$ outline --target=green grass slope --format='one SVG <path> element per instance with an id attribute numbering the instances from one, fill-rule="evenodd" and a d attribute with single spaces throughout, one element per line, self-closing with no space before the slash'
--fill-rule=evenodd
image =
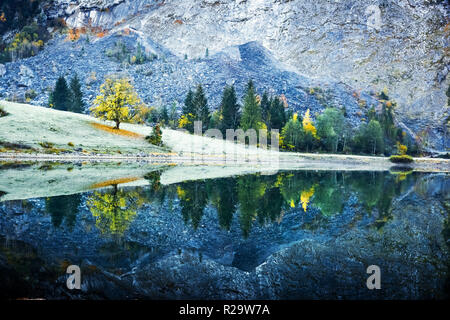
<path id="1" fill-rule="evenodd" d="M 57 153 L 64 151 L 73 151 L 81 149 L 86 152 L 107 153 L 121 153 L 126 154 L 167 152 L 167 150 L 150 144 L 143 137 L 147 136 L 151 131 L 150 127 L 142 125 L 122 123 L 121 128 L 141 135 L 141 137 L 131 137 L 115 134 L 93 127 L 91 123 L 98 123 L 112 125 L 112 123 L 101 121 L 91 116 L 24 104 L 0 101 L 0 107 L 9 114 L 0 118 L 0 151 L 11 151 Z"/>

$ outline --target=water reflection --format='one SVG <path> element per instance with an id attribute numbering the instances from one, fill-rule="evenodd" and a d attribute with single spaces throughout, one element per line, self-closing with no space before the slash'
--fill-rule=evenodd
<path id="1" fill-rule="evenodd" d="M 58 297 L 53 291 L 55 281 L 60 281 L 60 289 L 64 291 L 65 267 L 70 264 L 81 264 L 90 298 L 100 293 L 112 298 L 148 297 L 181 298 L 204 297 L 231 298 L 334 298 L 338 297 L 393 298 L 441 297 L 447 294 L 444 284 L 449 274 L 447 261 L 450 232 L 448 212 L 450 201 L 447 175 L 415 173 L 403 170 L 388 172 L 339 172 L 287 171 L 270 175 L 252 174 L 226 178 L 199 180 L 164 185 L 166 170 L 147 172 L 145 184 L 138 187 L 117 184 L 118 178 L 101 183 L 102 188 L 72 195 L 0 202 L 0 231 L 6 242 L 0 241 L 0 269 L 4 260 L 8 262 L 7 277 L 14 280 L 5 291 L 14 296 Z M 366 279 L 365 266 L 376 263 L 384 270 L 385 290 L 377 296 L 361 287 Z M 30 287 L 25 285 L 32 274 L 39 280 Z M 109 281 L 111 275 L 117 275 L 118 285 Z M 24 286 L 18 294 L 13 291 L 23 282 Z"/>
<path id="2" fill-rule="evenodd" d="M 412 175 L 408 173 L 390 174 L 379 172 L 283 172 L 270 176 L 256 174 L 236 177 L 182 182 L 175 185 L 163 186 L 160 182 L 161 171 L 153 171 L 145 176 L 150 185 L 145 188 L 121 188 L 116 184 L 107 189 L 95 191 L 87 197 L 86 204 L 96 221 L 96 226 L 103 234 L 122 235 L 127 229 L 144 203 L 152 203 L 171 210 L 174 198 L 179 199 L 183 221 L 195 230 L 199 227 L 206 207 L 210 205 L 216 210 L 220 227 L 224 230 L 230 230 L 233 216 L 238 213 L 238 221 L 244 237 L 248 237 L 254 220 L 263 225 L 281 220 L 285 211 L 299 208 L 299 214 L 316 209 L 326 218 L 341 213 L 346 202 L 351 195 L 355 196 L 368 213 L 378 214 L 376 228 L 381 228 L 390 218 L 391 200 L 409 188 L 413 182 Z M 47 213 L 51 216 L 53 225 L 58 228 L 64 222 L 70 230 L 74 226 L 78 209 L 82 200 L 82 194 L 46 198 L 45 207 Z"/>
<path id="3" fill-rule="evenodd" d="M 144 199 L 139 196 L 138 192 L 131 190 L 126 191 L 118 188 L 117 184 L 112 186 L 112 191 L 97 191 L 92 194 L 94 195 L 89 196 L 86 202 L 89 209 L 96 221 L 96 226 L 103 234 L 122 235 L 133 220 L 137 213 L 137 209 L 142 205 Z"/>
<path id="4" fill-rule="evenodd" d="M 149 183 L 148 187 L 123 189 L 114 184 L 109 190 L 96 191 L 85 200 L 88 207 L 95 219 L 97 228 L 104 234 L 123 235 L 135 217 L 139 208 L 145 203 L 152 203 L 163 209 L 173 210 L 173 199 L 179 199 L 180 212 L 184 222 L 195 230 L 203 223 L 210 223 L 202 218 L 207 205 L 215 209 L 220 227 L 224 230 L 230 230 L 233 218 L 236 214 L 244 238 L 248 237 L 254 223 L 264 225 L 281 221 L 286 210 L 298 210 L 298 214 L 305 214 L 312 210 L 317 211 L 325 218 L 341 213 L 350 196 L 354 196 L 368 214 L 375 214 L 377 218 L 374 226 L 380 230 L 391 218 L 391 206 L 393 198 L 410 188 L 414 181 L 410 173 L 391 174 L 382 172 L 283 172 L 273 175 L 264 175 L 256 174 L 219 179 L 188 181 L 168 186 L 161 185 L 160 180 L 161 171 L 153 171 L 145 176 Z M 80 195 L 54 197 L 47 200 L 47 210 L 52 217 L 53 224 L 58 227 L 64 218 L 68 226 L 72 226 L 75 219 L 76 209 L 80 202 Z"/>
<path id="5" fill-rule="evenodd" d="M 47 213 L 51 216 L 52 222 L 55 227 L 61 226 L 63 220 L 69 229 L 73 229 L 76 221 L 76 217 L 78 212 L 78 208 L 81 202 L 82 198 L 80 194 L 73 194 L 75 195 L 58 196 L 46 198 L 45 203 L 45 208 Z"/>

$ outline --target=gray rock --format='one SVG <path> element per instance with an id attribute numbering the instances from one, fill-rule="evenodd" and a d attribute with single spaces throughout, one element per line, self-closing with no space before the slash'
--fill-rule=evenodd
<path id="1" fill-rule="evenodd" d="M 6 71 L 7 73 L 6 68 L 4 64 L 0 64 L 0 77 L 3 77 L 6 73 Z"/>

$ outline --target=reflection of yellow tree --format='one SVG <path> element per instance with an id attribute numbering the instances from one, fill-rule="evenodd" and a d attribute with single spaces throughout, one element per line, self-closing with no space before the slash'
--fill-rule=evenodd
<path id="1" fill-rule="evenodd" d="M 313 184 L 312 177 L 300 173 L 298 174 L 286 174 L 288 175 L 280 174 L 277 178 L 277 180 L 274 186 L 278 186 L 283 197 L 287 203 L 291 208 L 295 208 L 297 204 L 301 204 L 305 212 L 311 198 L 314 194 L 316 184 Z"/>
<path id="2" fill-rule="evenodd" d="M 96 219 L 96 227 L 103 233 L 107 233 L 117 235 L 123 235 L 136 215 L 136 211 L 141 204 L 140 198 L 137 192 L 126 192 L 117 188 L 117 185 L 113 185 L 114 188 L 112 192 L 96 192 L 87 200 L 87 204 L 92 214 Z"/>
<path id="3" fill-rule="evenodd" d="M 305 212 L 306 212 L 310 199 L 314 194 L 314 186 L 307 190 L 303 190 L 301 193 L 300 197 L 300 201 Z"/>

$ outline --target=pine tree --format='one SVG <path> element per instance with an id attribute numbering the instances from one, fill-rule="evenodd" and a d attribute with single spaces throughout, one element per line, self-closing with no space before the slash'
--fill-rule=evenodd
<path id="1" fill-rule="evenodd" d="M 191 133 L 194 131 L 193 122 L 194 121 L 196 112 L 194 104 L 194 94 L 193 92 L 190 88 L 184 102 L 184 106 L 182 108 L 182 115 L 180 119 L 179 127 L 181 128 L 185 128 L 187 130 Z"/>
<path id="2" fill-rule="evenodd" d="M 362 151 L 366 153 L 375 154 L 384 152 L 384 136 L 382 128 L 380 124 L 377 120 L 370 120 L 369 124 L 365 123 L 361 124 L 358 132 L 354 139 L 354 149 Z"/>
<path id="3" fill-rule="evenodd" d="M 57 81 L 53 92 L 50 94 L 49 99 L 49 106 L 58 110 L 68 111 L 71 105 L 72 98 L 71 97 L 71 93 L 64 77 L 60 76 Z"/>
<path id="4" fill-rule="evenodd" d="M 284 105 L 282 101 L 279 97 L 275 96 L 270 102 L 270 129 L 277 129 L 281 130 L 284 126 L 286 123 L 287 119 L 286 114 L 284 109 Z"/>
<path id="5" fill-rule="evenodd" d="M 271 103 L 269 99 L 269 97 L 266 91 L 263 94 L 261 101 L 261 105 L 262 119 L 266 124 L 269 131 L 271 128 L 271 115 L 270 111 L 271 107 Z"/>
<path id="6" fill-rule="evenodd" d="M 207 104 L 207 100 L 202 87 L 201 84 L 199 84 L 193 98 L 193 102 L 195 110 L 195 120 L 203 122 L 202 123 L 202 129 L 203 131 L 207 130 L 209 125 L 210 119 L 209 110 Z"/>
<path id="7" fill-rule="evenodd" d="M 85 106 L 83 101 L 82 98 L 81 85 L 77 74 L 75 74 L 70 83 L 71 96 L 71 100 L 70 111 L 78 113 L 82 113 L 84 109 Z"/>
<path id="8" fill-rule="evenodd" d="M 164 124 L 168 124 L 169 120 L 169 116 L 167 107 L 168 106 L 164 105 L 161 111 L 160 118 L 160 119 Z"/>
<path id="9" fill-rule="evenodd" d="M 239 107 L 234 86 L 226 86 L 223 92 L 221 105 L 220 110 L 220 114 L 221 118 L 220 123 L 220 128 L 225 135 L 226 133 L 226 129 L 237 129 L 239 122 Z"/>
<path id="10" fill-rule="evenodd" d="M 245 131 L 249 129 L 253 129 L 257 132 L 262 126 L 262 122 L 261 109 L 256 97 L 255 89 L 252 80 L 250 80 L 247 86 L 246 94 L 244 98 L 244 103 L 240 127 Z"/>
<path id="11" fill-rule="evenodd" d="M 193 100 L 194 94 L 192 90 L 190 88 L 184 102 L 184 106 L 182 108 L 182 112 L 184 115 L 188 115 L 189 113 L 194 114 L 195 114 L 195 110 Z"/>

